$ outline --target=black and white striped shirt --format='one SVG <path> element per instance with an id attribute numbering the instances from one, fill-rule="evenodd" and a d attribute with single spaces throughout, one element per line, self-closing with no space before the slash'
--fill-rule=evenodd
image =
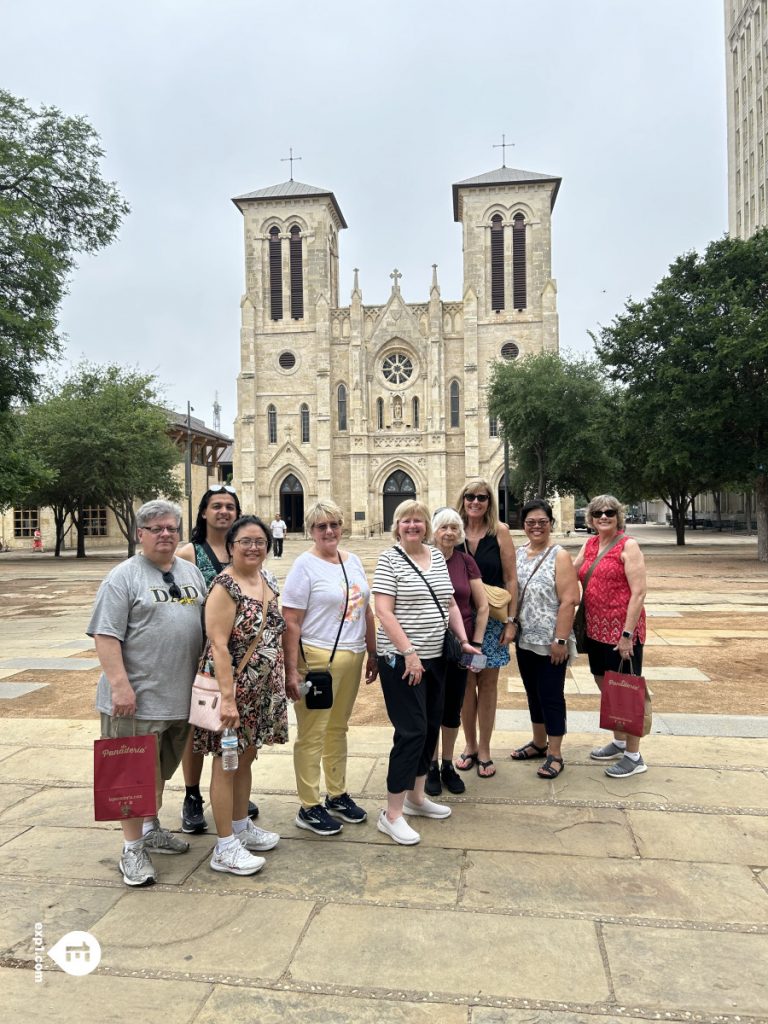
<path id="1" fill-rule="evenodd" d="M 374 575 L 371 589 L 374 594 L 385 594 L 394 598 L 394 614 L 420 658 L 436 658 L 442 654 L 448 611 L 453 589 L 444 556 L 436 549 L 430 546 L 431 561 L 428 570 L 415 569 L 405 561 L 395 548 L 387 549 L 381 554 Z M 398 651 L 380 624 L 377 630 L 377 654 L 385 655 Z M 424 580 L 426 576 L 443 608 L 444 614 L 440 612 Z"/>

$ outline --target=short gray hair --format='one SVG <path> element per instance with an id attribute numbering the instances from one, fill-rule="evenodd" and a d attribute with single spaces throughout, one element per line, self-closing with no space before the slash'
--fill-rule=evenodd
<path id="1" fill-rule="evenodd" d="M 181 526 L 182 516 L 182 510 L 177 504 L 161 499 L 156 499 L 147 502 L 142 505 L 137 512 L 136 517 L 136 525 L 138 529 L 144 528 L 149 522 L 162 516 L 173 515 L 176 519 L 177 526 Z"/>
<path id="2" fill-rule="evenodd" d="M 432 517 L 432 523 L 433 531 L 436 533 L 438 529 L 447 526 L 455 526 L 458 530 L 458 539 L 456 543 L 461 545 L 465 540 L 465 536 L 463 520 L 457 511 L 452 508 L 446 507 L 437 510 Z"/>

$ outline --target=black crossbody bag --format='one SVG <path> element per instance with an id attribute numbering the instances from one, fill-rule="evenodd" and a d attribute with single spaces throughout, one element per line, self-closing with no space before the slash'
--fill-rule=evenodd
<path id="1" fill-rule="evenodd" d="M 345 604 L 334 645 L 325 670 L 308 670 L 305 677 L 306 682 L 311 685 L 305 696 L 305 702 L 308 709 L 317 710 L 326 710 L 331 708 L 333 704 L 333 695 L 331 665 L 335 655 L 349 602 L 349 583 L 343 561 L 340 554 L 340 563 L 346 584 Z M 300 637 L 299 646 L 302 657 L 306 665 L 306 659 L 302 642 Z"/>

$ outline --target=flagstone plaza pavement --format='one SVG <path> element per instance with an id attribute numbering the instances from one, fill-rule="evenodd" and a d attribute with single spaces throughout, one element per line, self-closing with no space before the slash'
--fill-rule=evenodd
<path id="1" fill-rule="evenodd" d="M 349 790 L 369 810 L 369 822 L 326 840 L 295 828 L 297 807 L 290 746 L 265 752 L 253 768 L 262 824 L 282 834 L 262 873 L 245 879 L 213 873 L 208 866 L 213 839 L 194 835 L 187 855 L 155 858 L 159 884 L 130 891 L 116 869 L 121 835 L 113 823 L 93 823 L 91 790 L 94 719 L 0 718 L 0 974 L 4 1019 L 211 1024 L 222 1020 L 282 1024 L 600 1024 L 651 1020 L 719 1022 L 768 1021 L 768 722 L 767 718 L 663 714 L 642 746 L 650 771 L 625 781 L 611 780 L 587 755 L 600 738 L 595 711 L 571 715 L 566 771 L 553 783 L 535 778 L 536 764 L 511 763 L 506 754 L 529 737 L 526 712 L 500 711 L 493 750 L 499 774 L 487 782 L 467 772 L 467 794 L 448 798 L 455 812 L 448 821 L 415 821 L 423 839 L 417 847 L 399 848 L 375 829 L 376 810 L 383 804 L 390 728 L 357 725 L 350 734 Z M 12 701 L 16 659 L 33 655 L 52 668 L 90 650 L 82 608 L 63 614 L 0 618 L 0 696 Z M 102 962 L 92 975 L 72 978 L 44 955 L 35 981 L 35 928 L 46 951 L 69 931 L 89 931 L 101 944 Z M 176 829 L 183 787 L 178 775 L 168 789 L 162 822 Z M 754 630 L 768 629 L 766 592 L 749 597 Z M 105 568 L 94 561 L 78 571 L 98 580 Z M 14 578 L 12 562 L 2 562 L 0 582 Z M 709 587 L 706 600 L 732 602 L 734 593 L 717 596 Z M 688 648 L 681 665 L 696 667 Z M 41 562 L 29 572 L 54 572 Z"/>

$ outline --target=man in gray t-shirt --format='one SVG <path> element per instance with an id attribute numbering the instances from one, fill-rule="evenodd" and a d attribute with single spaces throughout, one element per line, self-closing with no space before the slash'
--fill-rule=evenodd
<path id="1" fill-rule="evenodd" d="M 164 785 L 179 765 L 187 736 L 191 692 L 202 644 L 201 609 L 207 589 L 198 567 L 175 556 L 182 511 L 169 501 L 146 502 L 137 513 L 138 541 L 142 552 L 113 569 L 101 584 L 86 633 L 95 639 L 96 651 L 103 671 L 97 687 L 96 707 L 101 713 L 101 736 L 157 735 L 157 789 L 159 810 Z M 123 820 L 124 850 L 119 864 L 126 885 L 146 885 L 156 881 L 149 851 L 167 854 L 187 852 L 189 844 L 162 828 L 157 818 Z"/>

